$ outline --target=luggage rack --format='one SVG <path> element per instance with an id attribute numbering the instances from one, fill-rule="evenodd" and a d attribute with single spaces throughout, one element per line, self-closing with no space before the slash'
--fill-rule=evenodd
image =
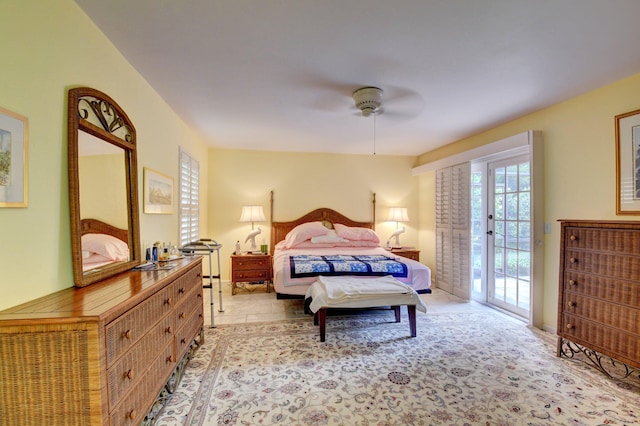
<path id="1" fill-rule="evenodd" d="M 209 285 L 203 285 L 203 288 L 210 288 L 211 328 L 214 328 L 214 289 L 213 280 L 217 278 L 218 282 L 219 304 L 218 312 L 224 312 L 222 302 L 222 287 L 220 271 L 220 256 L 219 251 L 222 245 L 211 239 L 206 238 L 202 238 L 184 245 L 180 250 L 185 256 L 200 255 L 207 255 L 209 259 L 209 275 L 203 275 L 203 278 L 209 278 Z M 217 274 L 213 276 L 213 261 L 212 257 L 214 252 L 216 253 L 217 261 Z"/>

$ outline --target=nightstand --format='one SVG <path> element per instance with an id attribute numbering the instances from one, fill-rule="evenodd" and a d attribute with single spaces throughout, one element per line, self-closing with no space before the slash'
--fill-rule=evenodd
<path id="1" fill-rule="evenodd" d="M 262 282 L 266 283 L 267 292 L 270 292 L 271 270 L 271 255 L 265 254 L 249 254 L 245 255 L 231 255 L 231 273 L 232 295 L 236 295 L 237 282 L 251 283 Z"/>
<path id="2" fill-rule="evenodd" d="M 404 248 L 405 247 L 401 248 L 393 248 L 390 252 L 396 255 L 411 259 L 417 261 L 419 261 L 419 255 L 420 251 L 413 248 L 408 248 L 410 247 Z"/>

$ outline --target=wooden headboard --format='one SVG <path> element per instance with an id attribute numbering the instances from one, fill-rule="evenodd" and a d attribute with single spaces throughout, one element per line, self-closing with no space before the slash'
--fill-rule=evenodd
<path id="1" fill-rule="evenodd" d="M 120 229 L 99 220 L 95 219 L 81 219 L 81 235 L 92 233 L 99 234 L 105 234 L 113 236 L 128 244 L 128 237 L 129 233 L 127 229 Z"/>

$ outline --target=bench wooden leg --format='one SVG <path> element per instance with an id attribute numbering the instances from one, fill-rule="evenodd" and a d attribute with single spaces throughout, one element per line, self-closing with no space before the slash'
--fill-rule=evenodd
<path id="1" fill-rule="evenodd" d="M 321 308 L 317 313 L 316 315 L 318 316 L 319 322 L 320 342 L 325 342 L 325 336 L 326 314 L 326 310 L 325 308 Z"/>
<path id="2" fill-rule="evenodd" d="M 410 327 L 411 337 L 416 337 L 417 335 L 416 322 L 416 306 L 414 305 L 407 305 L 408 310 L 408 314 Z"/>
<path id="3" fill-rule="evenodd" d="M 393 306 L 393 307 L 395 314 L 395 321 L 396 323 L 401 322 L 401 315 L 400 306 Z"/>

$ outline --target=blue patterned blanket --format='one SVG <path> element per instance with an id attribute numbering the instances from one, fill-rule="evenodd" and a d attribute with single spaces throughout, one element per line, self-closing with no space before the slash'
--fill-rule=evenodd
<path id="1" fill-rule="evenodd" d="M 407 265 L 390 257 L 382 255 L 297 255 L 290 257 L 291 278 L 296 278 L 311 277 L 320 275 L 331 276 L 343 275 L 366 276 L 383 276 L 390 275 L 397 278 L 406 278 L 408 275 L 408 269 Z"/>

